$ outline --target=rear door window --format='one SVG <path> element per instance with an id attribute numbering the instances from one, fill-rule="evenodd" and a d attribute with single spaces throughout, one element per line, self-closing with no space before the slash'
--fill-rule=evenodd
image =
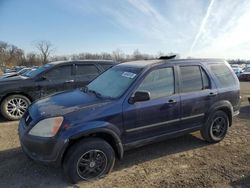
<path id="1" fill-rule="evenodd" d="M 183 93 L 190 92 L 200 91 L 204 89 L 209 89 L 210 87 L 210 82 L 208 77 L 205 71 L 199 66 L 191 65 L 193 66 L 180 66 L 181 82 L 181 90 Z"/>
<path id="2" fill-rule="evenodd" d="M 67 80 L 71 78 L 72 78 L 72 65 L 62 65 L 64 66 L 55 67 L 51 70 L 46 73 L 45 74 L 44 76 L 50 80 Z"/>
<path id="3" fill-rule="evenodd" d="M 202 79 L 199 66 L 181 66 L 180 68 L 181 78 L 182 88 L 182 92 L 188 92 L 199 91 L 203 89 Z"/>
<path id="4" fill-rule="evenodd" d="M 76 67 L 76 75 L 79 76 L 90 76 L 97 77 L 95 76 L 99 75 L 99 71 L 95 65 L 93 64 L 77 64 Z"/>

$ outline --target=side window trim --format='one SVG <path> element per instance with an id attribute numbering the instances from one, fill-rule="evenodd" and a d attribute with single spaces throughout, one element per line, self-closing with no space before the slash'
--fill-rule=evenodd
<path id="1" fill-rule="evenodd" d="M 200 72 L 202 80 L 202 90 L 211 89 L 211 81 L 209 76 L 208 75 L 208 74 L 202 66 L 198 66 L 200 67 Z M 205 88 L 204 83 L 204 78 L 202 72 L 204 73 L 208 81 L 209 88 Z"/>

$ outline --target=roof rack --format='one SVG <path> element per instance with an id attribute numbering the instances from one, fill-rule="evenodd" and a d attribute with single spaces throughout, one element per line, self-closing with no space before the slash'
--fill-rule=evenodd
<path id="1" fill-rule="evenodd" d="M 176 55 L 172 55 L 170 56 L 162 56 L 158 58 L 160 59 L 173 59 L 177 56 Z"/>

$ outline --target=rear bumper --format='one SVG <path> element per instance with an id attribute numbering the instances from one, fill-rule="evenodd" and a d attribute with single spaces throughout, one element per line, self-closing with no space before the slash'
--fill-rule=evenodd
<path id="1" fill-rule="evenodd" d="M 68 143 L 59 138 L 55 139 L 56 138 L 44 138 L 33 136 L 28 134 L 29 130 L 29 129 L 24 128 L 26 127 L 23 117 L 20 121 L 18 130 L 19 138 L 22 150 L 32 159 L 37 162 L 43 164 L 55 166 L 60 166 L 62 160 L 63 154 L 66 148 Z"/>
<path id="2" fill-rule="evenodd" d="M 249 81 L 250 79 L 250 74 L 243 74 L 241 75 L 240 75 L 239 79 L 243 81 Z"/>

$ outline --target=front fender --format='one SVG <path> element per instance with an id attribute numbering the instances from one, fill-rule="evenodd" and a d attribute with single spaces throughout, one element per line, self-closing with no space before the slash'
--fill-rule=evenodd
<path id="1" fill-rule="evenodd" d="M 78 140 L 78 139 L 86 137 L 93 134 L 104 133 L 110 135 L 114 139 L 116 146 L 117 151 L 120 159 L 121 157 L 122 159 L 124 151 L 122 142 L 120 138 L 121 138 L 121 132 L 118 127 L 108 122 L 100 121 L 94 121 L 92 122 L 87 122 L 77 125 L 70 127 L 65 131 L 65 135 L 64 136 L 68 141 L 71 140 Z"/>

